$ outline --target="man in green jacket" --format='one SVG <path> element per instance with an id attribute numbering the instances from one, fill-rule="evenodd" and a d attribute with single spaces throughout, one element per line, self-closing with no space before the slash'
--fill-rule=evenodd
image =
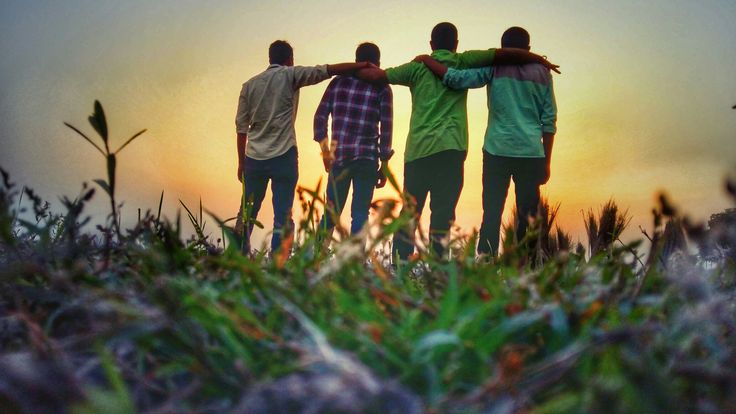
<path id="1" fill-rule="evenodd" d="M 363 69 L 357 73 L 358 77 L 371 81 L 402 85 L 410 87 L 412 98 L 412 110 L 409 133 L 407 138 L 404 163 L 404 191 L 415 199 L 417 217 L 413 226 L 402 230 L 394 237 L 393 254 L 400 260 L 405 260 L 414 252 L 414 230 L 428 195 L 431 195 L 430 239 L 433 251 L 439 255 L 444 254 L 443 240 L 448 234 L 455 217 L 455 211 L 464 181 L 464 164 L 468 147 L 468 135 L 466 101 L 468 91 L 448 89 L 423 63 L 413 61 L 402 65 L 384 70 L 377 68 Z M 444 22 L 436 25 L 431 33 L 432 58 L 450 67 L 461 69 L 482 67 L 492 65 L 512 65 L 536 62 L 557 69 L 541 56 L 520 49 L 493 49 L 468 51 L 457 54 L 458 36 L 456 27 L 450 23 Z"/>
<path id="2" fill-rule="evenodd" d="M 539 186 L 547 182 L 550 176 L 550 167 L 554 138 L 556 131 L 557 110 L 549 67 L 538 64 L 532 64 L 459 70 L 450 67 L 425 55 L 418 58 L 450 88 L 456 90 L 465 90 L 487 85 L 488 110 L 488 120 L 483 149 L 483 218 L 479 237 L 478 252 L 482 254 L 494 254 L 498 252 L 501 220 L 510 181 L 513 177 L 516 189 L 517 225 L 517 239 L 521 240 L 526 232 L 530 216 L 536 216 L 540 198 Z M 502 48 L 530 50 L 530 36 L 524 28 L 510 27 L 502 36 Z"/>

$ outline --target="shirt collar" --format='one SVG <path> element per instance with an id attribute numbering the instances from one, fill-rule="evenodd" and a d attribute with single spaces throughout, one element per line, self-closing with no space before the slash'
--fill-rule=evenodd
<path id="1" fill-rule="evenodd" d="M 446 56 L 454 54 L 454 52 L 452 52 L 446 49 L 436 49 L 438 50 L 434 50 L 431 54 L 432 57 L 439 56 Z"/>
<path id="2" fill-rule="evenodd" d="M 283 65 L 277 64 L 269 64 L 268 68 L 266 69 L 278 68 L 276 67 L 280 67 Z"/>

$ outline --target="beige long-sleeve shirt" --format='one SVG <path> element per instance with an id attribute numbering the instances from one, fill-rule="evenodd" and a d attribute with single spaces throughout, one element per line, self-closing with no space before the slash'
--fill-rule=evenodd
<path id="1" fill-rule="evenodd" d="M 237 133 L 247 134 L 246 156 L 258 160 L 270 159 L 283 154 L 296 144 L 295 128 L 294 124 L 298 108 L 299 88 L 318 83 L 330 77 L 326 65 L 310 67 L 296 66 L 285 66 L 272 64 L 263 72 L 244 83 L 240 95 L 236 118 Z"/>

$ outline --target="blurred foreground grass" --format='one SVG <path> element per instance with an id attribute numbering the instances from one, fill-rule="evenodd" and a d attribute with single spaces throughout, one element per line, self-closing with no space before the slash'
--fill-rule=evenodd
<path id="1" fill-rule="evenodd" d="M 156 213 L 145 213 L 134 228 L 119 230 L 112 188 L 106 187 L 112 203 L 108 224 L 85 232 L 84 205 L 95 195 L 86 185 L 75 199 L 64 198 L 65 212 L 55 214 L 33 191 L 16 186 L 4 169 L 0 191 L 0 413 L 71 413 L 187 412 L 208 413 L 530 413 L 736 412 L 736 270 L 734 259 L 736 228 L 732 214 L 712 220 L 709 227 L 693 224 L 662 197 L 644 241 L 625 246 L 617 238 L 627 221 L 613 201 L 586 216 L 587 246 L 574 246 L 562 229 L 553 230 L 555 209 L 547 205 L 525 240 L 507 243 L 501 258 L 475 258 L 473 238 L 451 240 L 452 259 L 441 259 L 422 251 L 412 262 L 392 268 L 383 254 L 393 233 L 411 218 L 393 215 L 392 200 L 379 202 L 369 228 L 358 236 L 333 243 L 332 250 L 320 249 L 316 219 L 320 190 L 299 192 L 306 219 L 297 227 L 295 244 L 270 258 L 266 253 L 240 254 L 238 236 L 221 222 L 223 243 L 204 233 L 204 216 L 185 207 L 198 235 L 183 241 L 179 217 L 172 222 Z"/>

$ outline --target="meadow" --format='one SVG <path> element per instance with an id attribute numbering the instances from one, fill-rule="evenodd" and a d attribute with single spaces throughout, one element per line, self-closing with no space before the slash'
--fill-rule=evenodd
<path id="1" fill-rule="evenodd" d="M 295 239 L 272 257 L 267 252 L 241 253 L 242 239 L 221 218 L 182 204 L 183 217 L 163 218 L 160 206 L 142 214 L 134 227 L 123 229 L 119 224 L 119 201 L 115 198 L 116 154 L 144 132 L 137 133 L 116 150 L 111 150 L 103 108 L 97 104 L 89 122 L 99 137 L 91 138 L 69 124 L 107 159 L 107 178 L 83 185 L 78 196 L 63 198 L 64 211 L 57 211 L 3 169 L 0 187 L 0 411 L 10 413 L 171 413 L 175 412 L 222 413 L 715 413 L 736 412 L 736 213 L 732 210 L 714 216 L 709 223 L 692 223 L 662 194 L 640 241 L 624 244 L 619 237 L 629 219 L 613 200 L 585 214 L 587 240 L 576 244 L 555 222 L 556 207 L 545 204 L 525 239 L 516 242 L 509 236 L 499 258 L 476 258 L 474 236 L 451 239 L 449 260 L 422 250 L 411 262 L 393 268 L 384 253 L 394 233 L 412 218 L 392 208 L 402 199 L 398 183 L 391 179 L 397 198 L 377 202 L 368 228 L 358 235 L 334 242 L 330 249 L 319 249 L 318 212 L 324 207 L 320 189 L 299 189 L 303 219 L 297 226 Z M 84 209 L 93 197 L 110 198 L 108 222 L 92 229 Z M 195 236 L 183 237 L 182 220 L 188 220 L 195 229 Z M 724 187 L 736 203 L 736 184 L 729 182 Z"/>

